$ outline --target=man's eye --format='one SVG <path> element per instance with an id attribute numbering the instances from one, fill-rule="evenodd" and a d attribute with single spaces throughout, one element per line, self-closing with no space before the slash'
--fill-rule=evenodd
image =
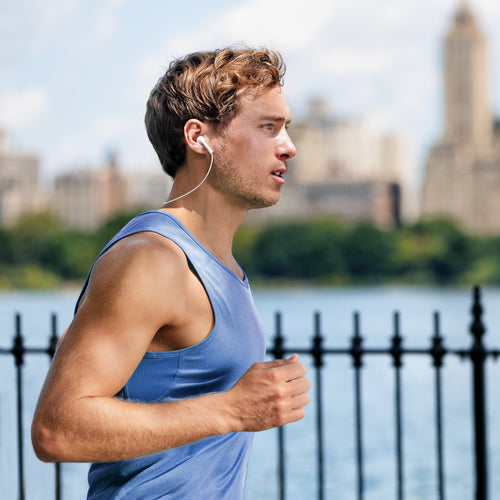
<path id="1" fill-rule="evenodd" d="M 276 125 L 275 127 L 274 123 L 266 123 L 263 128 L 267 131 L 272 133 L 276 132 Z"/>

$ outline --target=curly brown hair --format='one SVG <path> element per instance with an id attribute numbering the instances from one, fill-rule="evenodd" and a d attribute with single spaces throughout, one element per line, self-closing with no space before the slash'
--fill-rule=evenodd
<path id="1" fill-rule="evenodd" d="M 271 88 L 277 85 L 282 85 L 285 68 L 282 56 L 278 52 L 265 49 L 237 48 L 229 47 L 212 51 L 196 52 L 172 61 L 167 71 L 152 90 L 147 103 L 145 123 L 148 136 L 166 173 L 174 178 L 178 168 L 185 162 L 186 148 L 184 137 L 184 124 L 192 118 L 211 123 L 217 131 L 221 131 L 237 113 L 239 91 L 248 88 Z"/>

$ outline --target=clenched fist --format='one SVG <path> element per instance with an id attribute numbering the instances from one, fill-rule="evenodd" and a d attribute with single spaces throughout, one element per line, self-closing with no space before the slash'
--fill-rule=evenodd
<path id="1" fill-rule="evenodd" d="M 297 353 L 290 358 L 254 364 L 225 395 L 230 398 L 230 407 L 234 417 L 239 424 L 239 431 L 260 431 L 297 421 L 304 417 L 305 413 L 304 406 L 308 405 L 309 399 L 307 392 L 310 388 L 310 382 L 305 376 L 306 370 L 303 364 L 299 363 Z"/>

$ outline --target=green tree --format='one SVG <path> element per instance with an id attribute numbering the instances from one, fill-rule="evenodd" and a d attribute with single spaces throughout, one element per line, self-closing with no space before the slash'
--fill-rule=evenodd
<path id="1" fill-rule="evenodd" d="M 368 222 L 351 225 L 341 224 L 330 216 L 312 221 L 291 221 L 263 226 L 242 226 L 236 234 L 233 245 L 234 255 L 250 277 L 264 280 L 309 281 L 324 283 L 377 283 L 390 281 L 447 284 L 461 283 L 472 284 L 500 284 L 500 237 L 473 237 L 466 234 L 453 222 L 445 220 L 425 221 L 391 231 L 385 231 Z M 47 214 L 25 217 L 11 229 L 0 229 L 0 288 L 42 288 L 56 286 L 61 280 L 83 280 L 100 250 L 137 212 L 121 214 L 112 218 L 92 233 L 66 229 L 53 217 Z"/>
<path id="2" fill-rule="evenodd" d="M 351 227 L 346 236 L 344 251 L 348 273 L 355 282 L 378 282 L 393 275 L 394 269 L 394 248 L 395 244 L 393 232 L 383 231 L 372 223 L 368 222 L 362 222 Z"/>
<path id="3" fill-rule="evenodd" d="M 409 275 L 417 273 L 430 276 L 432 281 L 439 284 L 448 284 L 460 282 L 472 265 L 475 259 L 474 244 L 473 240 L 462 231 L 454 222 L 445 219 L 420 222 L 412 226 L 405 232 L 401 233 L 398 242 L 398 256 L 397 260 L 399 269 L 405 274 Z"/>
<path id="4" fill-rule="evenodd" d="M 252 276 L 256 274 L 255 263 L 255 247 L 257 236 L 259 233 L 259 229 L 252 226 L 241 226 L 236 233 L 233 242 L 233 253 L 235 258 L 239 264 L 244 270 L 248 276 Z"/>
<path id="5" fill-rule="evenodd" d="M 49 254 L 46 261 L 48 267 L 60 276 L 65 280 L 80 280 L 86 277 L 99 250 L 95 239 L 91 234 L 75 231 L 68 231 L 58 233 L 52 236 L 49 243 Z"/>
<path id="6" fill-rule="evenodd" d="M 470 285 L 485 284 L 500 285 L 500 236 L 494 236 L 492 237 L 480 237 L 476 238 L 472 241 L 473 245 L 474 259 L 473 263 L 464 274 L 464 282 Z"/>
<path id="7" fill-rule="evenodd" d="M 13 263 L 15 260 L 15 252 L 13 238 L 10 231 L 0 228 L 0 265 L 7 265 Z"/>
<path id="8" fill-rule="evenodd" d="M 342 251 L 344 232 L 342 227 L 331 220 L 325 220 L 310 222 L 292 222 L 273 225 L 263 228 L 257 237 L 254 249 L 255 267 L 259 277 L 277 279 L 275 278 L 307 280 L 331 279 L 335 276 L 342 276 L 345 271 L 345 266 Z"/>
<path id="9" fill-rule="evenodd" d="M 23 218 L 12 228 L 10 232 L 12 240 L 13 260 L 14 263 L 24 264 L 29 263 L 45 266 L 50 259 L 50 241 L 53 236 L 60 233 L 63 229 L 58 220 L 50 214 L 43 213 L 35 215 L 29 216 Z"/>

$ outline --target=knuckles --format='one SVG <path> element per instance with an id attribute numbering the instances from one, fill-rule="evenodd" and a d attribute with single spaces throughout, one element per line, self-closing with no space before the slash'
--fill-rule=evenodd
<path id="1" fill-rule="evenodd" d="M 274 427 L 280 427 L 290 422 L 289 421 L 285 416 L 286 415 L 277 415 L 275 418 Z"/>
<path id="2" fill-rule="evenodd" d="M 306 369 L 302 363 L 287 363 L 282 360 L 277 360 L 255 364 L 251 367 L 241 382 L 237 387 L 237 391 L 240 395 L 242 413 L 246 422 L 246 430 L 263 430 L 284 425 L 302 419 L 306 413 L 304 407 L 308 404 L 310 399 L 307 393 L 311 386 L 310 381 L 305 377 Z"/>
<path id="3" fill-rule="evenodd" d="M 280 374 L 278 370 L 267 370 L 265 374 L 267 382 L 270 384 L 277 384 L 282 381 L 281 380 Z"/>
<path id="4" fill-rule="evenodd" d="M 272 388 L 269 392 L 269 398 L 273 401 L 277 401 L 278 403 L 283 400 L 288 396 L 288 393 L 287 388 L 282 385 L 277 385 L 272 387 Z"/>

